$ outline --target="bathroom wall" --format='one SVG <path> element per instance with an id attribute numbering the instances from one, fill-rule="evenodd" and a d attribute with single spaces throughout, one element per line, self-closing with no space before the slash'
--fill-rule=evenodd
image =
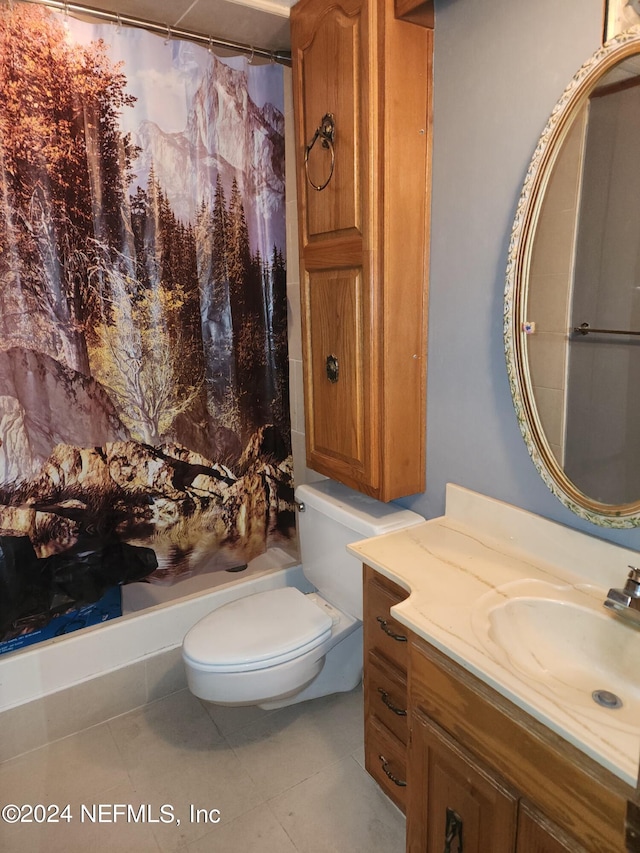
<path id="1" fill-rule="evenodd" d="M 436 15 L 432 212 L 427 399 L 427 451 L 426 492 L 399 501 L 428 518 L 443 514 L 446 482 L 456 483 L 632 548 L 640 548 L 640 530 L 611 531 L 591 524 L 572 514 L 548 491 L 529 457 L 514 414 L 506 372 L 503 345 L 503 298 L 507 253 L 514 214 L 530 158 L 551 111 L 573 75 L 602 43 L 603 0 L 474 0 L 435 0 Z M 297 483 L 309 475 L 304 467 L 303 416 L 299 349 L 294 329 L 290 343 L 293 385 L 292 419 Z M 299 304 L 293 277 L 290 281 L 290 319 L 299 319 Z M 290 235 L 294 225 L 293 195 L 287 196 Z M 293 249 L 289 250 L 289 270 L 293 269 Z M 289 170 L 294 165 L 287 149 Z"/>
<path id="2" fill-rule="evenodd" d="M 530 158 L 552 109 L 573 75 L 601 44 L 603 0 L 481 0 L 470 3 L 459 0 L 436 0 L 433 178 L 427 407 L 427 492 L 401 502 L 430 518 L 444 510 L 445 483 L 451 481 L 629 547 L 640 549 L 640 530 L 612 531 L 587 523 L 571 513 L 547 490 L 528 455 L 514 415 L 503 356 L 502 311 L 507 249 L 516 206 Z"/>

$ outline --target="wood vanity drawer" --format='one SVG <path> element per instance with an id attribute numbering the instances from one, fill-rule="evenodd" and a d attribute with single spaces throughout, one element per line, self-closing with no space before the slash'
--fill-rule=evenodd
<path id="1" fill-rule="evenodd" d="M 394 803 L 405 813 L 406 809 L 406 776 L 407 770 L 405 746 L 392 735 L 375 717 L 371 717 L 369 721 L 367 736 L 365 743 L 365 766 L 367 771 L 375 780 Z"/>
<path id="2" fill-rule="evenodd" d="M 364 623 L 364 639 L 365 649 L 375 650 L 399 669 L 402 673 L 406 674 L 408 659 L 408 630 L 390 615 L 390 608 L 406 598 L 408 593 L 399 586 L 377 574 L 371 569 L 365 566 L 364 607 L 365 618 Z"/>
<path id="3" fill-rule="evenodd" d="M 407 683 L 398 671 L 390 667 L 374 652 L 370 652 L 365 670 L 365 703 L 367 711 L 367 717 L 373 716 L 387 727 L 398 739 L 402 744 L 406 746 L 408 739 Z"/>

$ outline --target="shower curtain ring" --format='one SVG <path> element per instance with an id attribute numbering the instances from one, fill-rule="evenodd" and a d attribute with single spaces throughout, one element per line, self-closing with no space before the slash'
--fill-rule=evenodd
<path id="1" fill-rule="evenodd" d="M 167 33 L 164 42 L 165 46 L 166 45 L 168 44 L 171 38 L 171 27 L 167 25 Z"/>
<path id="2" fill-rule="evenodd" d="M 253 63 L 255 54 L 255 50 L 254 46 L 251 46 L 251 51 L 250 56 L 248 62 L 251 66 Z"/>

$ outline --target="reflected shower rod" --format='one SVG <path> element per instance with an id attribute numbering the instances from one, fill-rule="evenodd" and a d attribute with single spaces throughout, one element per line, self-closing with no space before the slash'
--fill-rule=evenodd
<path id="1" fill-rule="evenodd" d="M 267 49 L 193 32 L 175 27 L 79 4 L 60 0 L 25 0 L 29 2 L 48 7 L 64 13 L 79 16 L 89 16 L 100 21 L 126 26 L 130 26 L 148 30 L 167 39 L 174 38 L 195 42 L 206 48 L 223 50 L 246 55 L 252 58 L 259 58 L 291 67 L 291 54 L 286 51 L 272 51 Z"/>
<path id="2" fill-rule="evenodd" d="M 640 331 L 626 330 L 601 329 L 590 327 L 588 323 L 584 323 L 573 328 L 573 332 L 585 336 L 589 334 L 619 335 L 630 336 L 640 336 Z"/>

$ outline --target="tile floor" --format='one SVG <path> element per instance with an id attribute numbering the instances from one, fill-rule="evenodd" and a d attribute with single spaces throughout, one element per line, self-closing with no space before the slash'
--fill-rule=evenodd
<path id="1" fill-rule="evenodd" d="M 405 821 L 364 770 L 362 690 L 352 691 L 269 712 L 254 708 L 222 708 L 202 703 L 185 690 L 67 738 L 0 764 L 0 804 L 49 806 L 48 812 L 35 808 L 31 823 L 10 824 L 0 819 L 0 850 L 4 853 L 100 853 L 117 849 L 123 853 L 303 853 L 404 853 Z M 67 806 L 57 822 L 38 823 L 44 816 L 55 817 L 53 806 Z"/>

